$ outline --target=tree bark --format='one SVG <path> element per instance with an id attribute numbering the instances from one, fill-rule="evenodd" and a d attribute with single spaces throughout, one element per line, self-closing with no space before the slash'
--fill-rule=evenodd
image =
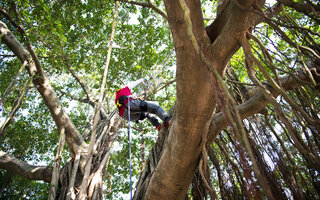
<path id="1" fill-rule="evenodd" d="M 147 168 L 142 173 L 136 192 L 135 199 L 143 198 L 146 199 L 184 199 L 188 188 L 191 182 L 200 158 L 201 153 L 204 143 L 210 144 L 220 131 L 229 125 L 221 112 L 211 119 L 214 112 L 216 93 L 216 88 L 212 87 L 212 79 L 208 71 L 195 51 L 191 42 L 187 34 L 187 28 L 184 19 L 184 13 L 179 5 L 178 1 L 164 1 L 168 15 L 168 20 L 173 36 L 177 59 L 177 98 L 176 115 L 174 116 L 172 125 L 166 134 L 168 134 L 167 139 L 162 140 L 158 145 L 164 143 L 165 148 L 157 153 L 151 153 L 151 160 L 160 160 Z M 228 13 L 228 18 L 219 24 L 220 30 L 216 38 L 209 38 L 203 24 L 200 5 L 199 1 L 186 0 L 186 4 L 190 9 L 190 18 L 192 19 L 193 33 L 205 53 L 214 65 L 213 67 L 222 75 L 226 65 L 230 58 L 240 47 L 239 42 L 241 38 L 246 36 L 246 32 L 250 30 L 251 26 L 255 22 L 251 18 L 255 15 L 248 11 L 252 5 L 253 1 L 242 1 L 240 6 L 232 0 L 225 8 Z M 268 101 L 260 102 L 256 100 L 264 98 L 262 93 L 258 93 L 246 103 L 238 107 L 242 113 L 242 118 L 255 114 L 267 105 Z M 208 133 L 208 127 L 211 123 L 210 131 Z"/>
<path id="2" fill-rule="evenodd" d="M 63 109 L 55 92 L 49 83 L 49 79 L 47 78 L 38 61 L 34 52 L 32 52 L 32 59 L 30 54 L 15 37 L 10 31 L 4 23 L 0 21 L 0 30 L 1 38 L 8 47 L 19 58 L 22 63 L 26 61 L 27 63 L 26 68 L 28 72 L 33 79 L 33 83 L 41 95 L 53 118 L 58 128 L 65 130 L 66 141 L 70 151 L 72 159 L 68 162 L 60 172 L 59 187 L 56 197 L 58 199 L 65 199 L 69 190 L 76 188 L 78 188 L 83 178 L 84 166 L 84 162 L 88 146 Z M 88 198 L 90 199 L 103 199 L 102 190 L 103 192 L 102 184 L 92 181 L 97 173 L 103 173 L 108 159 L 112 141 L 114 140 L 121 121 L 119 116 L 115 115 L 115 112 L 110 114 L 108 119 L 100 119 L 98 124 L 97 135 L 98 140 L 94 144 L 94 153 L 91 165 L 96 166 L 90 170 L 90 175 L 89 182 L 93 182 L 94 194 Z M 50 167 L 29 165 L 17 159 L 10 157 L 4 152 L 0 152 L 0 168 L 13 172 L 32 180 L 42 180 L 50 183 L 52 174 Z M 77 152 L 80 154 L 80 161 L 79 165 L 76 169 L 76 173 L 71 173 L 72 166 Z M 30 44 L 28 44 L 29 50 L 33 50 Z M 79 160 L 76 159 L 76 165 L 78 164 Z M 74 193 L 75 197 L 80 194 Z M 71 193 L 67 197 L 72 197 Z M 100 181 L 102 181 L 102 177 L 101 175 Z M 99 194 L 95 191 L 100 191 Z"/>
<path id="3" fill-rule="evenodd" d="M 187 191 L 196 171 L 203 149 L 211 143 L 221 130 L 230 125 L 222 113 L 215 114 L 216 100 L 219 88 L 214 85 L 213 77 L 202 62 L 189 37 L 183 11 L 178 0 L 165 0 L 169 24 L 172 31 L 177 58 L 177 103 L 174 109 L 172 124 L 169 128 L 162 127 L 158 139 L 151 152 L 145 168 L 140 177 L 134 199 L 185 199 Z M 193 32 L 201 49 L 213 64 L 213 68 L 223 75 L 227 63 L 231 57 L 240 47 L 239 39 L 244 38 L 254 22 L 254 13 L 250 11 L 255 1 L 251 0 L 235 1 L 223 1 L 219 16 L 211 26 L 205 29 L 201 10 L 200 1 L 186 0 L 187 6 L 191 8 L 190 15 L 192 22 Z M 43 98 L 58 128 L 65 128 L 67 143 L 72 155 L 73 161 L 77 152 L 85 155 L 87 146 L 79 133 L 63 110 L 55 93 L 51 87 L 48 79 L 35 59 L 30 59 L 30 53 L 21 45 L 7 28 L 4 23 L 0 22 L 0 30 L 1 38 L 22 62 L 28 60 L 27 70 L 31 76 L 36 74 L 41 76 L 33 79 L 34 84 Z M 101 129 L 101 135 L 94 147 L 98 149 L 94 153 L 91 163 L 94 167 L 90 171 L 89 181 L 91 185 L 89 199 L 102 198 L 101 170 L 108 158 L 109 149 L 105 148 L 112 140 L 110 124 Z M 0 152 L 0 168 L 11 170 L 30 178 L 40 177 L 45 180 L 40 174 L 47 173 L 48 167 L 41 167 L 31 166 Z M 70 174 L 72 163 L 66 165 L 61 175 L 65 177 L 60 183 L 61 191 L 59 198 L 64 200 L 69 188 L 78 187 L 83 177 L 83 168 L 81 164 L 77 168 L 78 160 L 75 158 L 76 172 Z M 247 101 L 237 107 L 243 119 L 257 113 L 269 103 L 262 92 L 259 91 Z M 289 90 L 301 84 L 294 81 L 292 77 L 282 78 L 284 89 Z M 269 88 L 274 97 L 280 95 L 276 90 Z M 308 80 L 303 73 L 301 79 Z M 30 171 L 29 168 L 36 169 Z M 98 181 L 94 182 L 96 177 Z"/>
<path id="4" fill-rule="evenodd" d="M 13 157 L 2 151 L 0 151 L 0 168 L 1 168 L 20 175 L 31 180 L 42 180 L 49 183 L 51 182 L 51 177 L 52 173 L 51 171 L 51 167 L 45 166 L 37 166 L 31 165 Z"/>
<path id="5" fill-rule="evenodd" d="M 167 141 L 167 138 L 170 130 L 162 129 L 160 133 L 159 132 L 159 137 L 154 147 L 151 152 L 147 161 L 146 167 L 141 174 L 138 184 L 137 183 L 134 199 L 142 199 L 150 180 L 150 176 L 154 173 L 159 160 L 163 155 L 163 149 Z M 264 96 L 262 92 L 258 91 L 244 103 L 237 106 L 242 119 L 244 119 L 257 113 L 263 109 L 269 102 Z M 225 129 L 229 124 L 222 112 L 214 114 L 211 121 L 210 129 L 208 133 L 207 145 L 211 144 L 215 137 L 219 134 L 221 130 Z M 294 77 L 290 75 L 284 77 L 280 79 L 282 85 L 285 90 L 291 90 L 299 86 L 306 84 L 309 79 L 308 75 L 302 71 L 298 71 Z M 275 89 L 269 88 L 274 97 L 278 96 L 279 94 Z M 176 107 L 174 106 L 171 110 L 175 111 Z M 175 116 L 175 113 L 172 113 L 172 116 Z"/>
<path id="6" fill-rule="evenodd" d="M 242 119 L 244 119 L 255 114 L 260 112 L 269 102 L 265 97 L 262 91 L 258 91 L 244 103 L 237 106 Z M 281 84 L 284 90 L 288 91 L 300 86 L 306 85 L 310 80 L 307 73 L 306 73 L 301 70 L 298 70 L 295 75 L 288 75 L 280 79 Z M 220 132 L 222 130 L 229 126 L 229 125 L 223 113 L 219 112 L 214 115 L 211 122 L 210 129 L 208 135 L 208 141 L 207 146 L 211 143 Z M 276 98 L 280 94 L 273 88 L 269 87 L 268 89 L 272 94 Z M 317 69 L 310 65 L 310 68 Z M 313 75 L 316 76 L 316 74 Z"/>
<path id="7" fill-rule="evenodd" d="M 0 34 L 3 35 L 1 39 L 16 56 L 20 59 L 21 63 L 28 62 L 26 68 L 30 76 L 38 75 L 33 78 L 33 82 L 35 86 L 41 95 L 53 118 L 56 124 L 59 129 L 65 128 L 66 140 L 72 156 L 74 158 L 76 153 L 78 149 L 83 148 L 87 146 L 80 134 L 64 110 L 56 94 L 50 84 L 49 80 L 46 76 L 43 71 L 39 72 L 37 68 L 34 60 L 32 60 L 30 54 L 15 37 L 7 27 L 1 20 L 0 23 Z"/>
<path id="8" fill-rule="evenodd" d="M 52 173 L 52 178 L 50 187 L 49 192 L 49 200 L 54 200 L 56 196 L 56 190 L 58 187 L 59 176 L 61 167 L 62 156 L 62 152 L 64 147 L 65 142 L 65 138 L 64 129 L 63 129 L 61 130 L 60 131 L 60 136 L 57 151 L 56 153 L 54 165 Z"/>

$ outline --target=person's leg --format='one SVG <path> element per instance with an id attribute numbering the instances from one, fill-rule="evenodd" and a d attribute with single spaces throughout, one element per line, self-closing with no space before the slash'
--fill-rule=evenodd
<path id="1" fill-rule="evenodd" d="M 145 116 L 146 115 L 149 113 L 157 115 L 165 124 L 167 126 L 169 126 L 170 120 L 171 119 L 166 111 L 160 106 L 154 103 L 148 102 L 147 102 L 143 100 L 133 99 L 135 100 L 130 100 L 130 120 L 132 121 L 136 121 L 140 119 L 144 112 Z M 153 123 L 157 124 L 155 120 L 159 121 L 153 116 L 153 118 L 151 114 L 148 118 L 149 121 L 154 125 Z M 126 108 L 123 113 L 123 118 L 128 120 L 128 113 L 127 108 Z M 158 124 L 155 126 L 159 126 Z M 128 108 L 128 103 L 127 106 Z"/>
<path id="2" fill-rule="evenodd" d="M 147 109 L 146 107 L 146 112 L 150 113 L 155 114 L 164 122 L 167 124 L 170 119 L 170 118 L 167 112 L 160 106 L 154 103 L 149 102 L 145 101 L 147 106 L 146 105 Z"/>

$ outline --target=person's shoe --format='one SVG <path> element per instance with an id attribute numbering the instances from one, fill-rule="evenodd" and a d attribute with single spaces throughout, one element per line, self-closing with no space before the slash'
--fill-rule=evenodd
<path id="1" fill-rule="evenodd" d="M 156 126 L 156 128 L 159 132 L 162 126 L 161 124 L 160 124 Z"/>
<path id="2" fill-rule="evenodd" d="M 165 125 L 167 129 L 170 125 L 172 118 L 168 117 L 165 119 Z"/>

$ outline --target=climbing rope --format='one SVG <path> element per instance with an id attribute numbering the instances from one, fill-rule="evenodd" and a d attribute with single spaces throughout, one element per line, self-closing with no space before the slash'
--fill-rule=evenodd
<path id="1" fill-rule="evenodd" d="M 130 134 L 131 130 L 130 117 L 130 98 L 128 95 L 128 104 L 127 102 L 128 110 L 128 116 L 129 124 L 128 129 L 129 145 L 129 158 L 130 174 L 130 199 L 132 200 L 132 172 L 131 174 L 132 168 L 131 153 L 131 138 Z"/>
<path id="2" fill-rule="evenodd" d="M 130 120 L 131 122 L 130 115 L 130 96 L 128 96 L 127 108 L 128 112 L 128 129 L 129 147 L 129 159 L 130 177 L 130 199 L 132 200 L 132 167 L 131 150 L 131 134 L 130 136 L 131 130 L 131 125 Z M 150 83 L 148 83 L 148 80 L 144 83 L 143 88 L 142 86 L 137 94 L 140 95 L 141 90 L 145 88 L 144 87 L 148 84 L 147 87 L 149 87 L 155 80 L 158 76 L 160 72 L 158 70 L 158 74 L 154 77 L 157 71 L 155 71 L 151 76 L 151 78 L 154 80 Z M 162 62 L 160 65 L 161 66 L 165 61 L 165 66 L 171 55 L 171 54 L 173 50 L 171 50 L 169 54 L 167 56 Z"/>

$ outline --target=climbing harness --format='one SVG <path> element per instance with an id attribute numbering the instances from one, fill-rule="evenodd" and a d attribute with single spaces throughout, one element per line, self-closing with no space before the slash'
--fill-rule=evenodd
<path id="1" fill-rule="evenodd" d="M 123 96 L 122 96 L 117 100 L 116 105 L 116 106 L 118 110 L 119 113 L 121 111 L 119 110 L 123 107 L 121 106 L 124 106 L 126 107 L 125 103 L 124 105 L 126 99 L 129 99 L 129 96 L 125 95 Z"/>
<path id="2" fill-rule="evenodd" d="M 132 169 L 131 153 L 131 139 L 130 134 L 131 130 L 130 117 L 130 98 L 131 97 L 127 96 L 128 102 L 127 104 L 128 108 L 127 107 L 128 112 L 128 116 L 129 124 L 128 129 L 129 145 L 129 158 L 130 174 L 130 199 L 132 200 L 132 176 L 131 171 L 132 171 L 131 167 Z"/>

